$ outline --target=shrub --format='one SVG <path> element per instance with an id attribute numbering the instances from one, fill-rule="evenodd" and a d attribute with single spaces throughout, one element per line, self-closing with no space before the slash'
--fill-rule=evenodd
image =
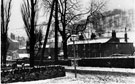
<path id="1" fill-rule="evenodd" d="M 30 68 L 32 67 L 24 68 L 17 68 L 10 71 L 5 71 L 7 72 L 3 71 L 1 72 L 2 76 L 1 74 L 2 78 L 1 76 L 1 82 L 4 83 L 18 82 L 21 81 L 31 81 L 36 80 L 47 79 L 52 78 L 65 76 L 65 68 L 60 66 L 44 66 L 45 67 Z"/>

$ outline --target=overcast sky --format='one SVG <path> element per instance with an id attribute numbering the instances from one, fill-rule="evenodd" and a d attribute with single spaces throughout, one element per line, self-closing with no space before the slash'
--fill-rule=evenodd
<path id="1" fill-rule="evenodd" d="M 24 36 L 26 36 L 25 30 L 23 28 L 24 25 L 21 17 L 20 9 L 20 5 L 22 1 L 23 0 L 11 0 L 13 1 L 12 6 L 12 11 L 11 20 L 9 24 L 9 33 L 12 32 L 17 35 Z M 117 8 L 125 10 L 128 9 L 135 8 L 134 5 L 135 7 L 135 1 L 133 0 L 108 0 L 107 7 L 108 10 L 111 10 Z M 89 6 L 88 5 L 89 0 L 79 0 L 81 1 L 83 6 L 85 7 Z"/>

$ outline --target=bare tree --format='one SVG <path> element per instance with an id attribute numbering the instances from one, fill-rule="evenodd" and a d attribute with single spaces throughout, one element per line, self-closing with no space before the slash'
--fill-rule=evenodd
<path id="1" fill-rule="evenodd" d="M 64 54 L 64 58 L 67 58 L 67 40 L 71 35 L 73 32 L 74 30 L 74 33 L 77 33 L 81 31 L 82 33 L 86 28 L 87 24 L 90 23 L 90 20 L 94 21 L 92 22 L 91 22 L 94 26 L 98 24 L 100 20 L 100 18 L 102 18 L 103 17 L 102 12 L 103 11 L 105 10 L 105 6 L 107 2 L 106 1 L 96 0 L 92 0 L 90 4 L 90 6 L 86 12 L 82 13 L 82 12 L 80 13 L 79 11 L 78 15 L 75 10 L 79 10 L 81 9 L 77 6 L 79 6 L 79 2 L 76 1 L 78 0 L 75 0 L 73 3 L 72 0 L 59 0 L 59 10 L 61 18 L 60 19 L 62 26 L 63 29 L 59 29 L 59 31 L 63 39 L 63 46 Z M 75 23 L 77 19 L 78 21 L 82 15 L 86 15 L 84 14 L 89 14 L 87 20 L 82 24 L 73 25 L 75 24 L 74 21 Z M 70 26 L 74 26 L 72 28 L 72 30 L 70 30 L 69 29 L 68 27 Z M 67 32 L 68 29 L 69 31 L 70 31 L 70 35 L 69 32 Z"/>
<path id="2" fill-rule="evenodd" d="M 89 16 L 88 14 L 86 22 L 85 25 L 86 23 L 85 27 L 86 29 L 87 24 L 92 23 L 94 29 L 98 31 L 102 31 L 102 28 L 101 21 L 103 21 L 105 17 L 103 14 L 103 13 L 106 9 L 106 7 L 107 1 L 103 0 L 104 1 L 98 0 L 92 0 L 90 3 L 90 5 L 88 9 L 89 11 Z"/>
<path id="3" fill-rule="evenodd" d="M 24 0 L 22 5 L 21 8 L 22 17 L 25 25 L 25 29 L 29 39 L 30 43 L 29 42 L 30 46 L 30 66 L 33 67 L 34 65 L 34 59 L 35 53 L 34 55 L 35 52 L 34 47 L 35 49 L 36 39 L 35 37 L 37 29 L 36 28 L 37 23 L 38 19 L 38 9 L 39 11 L 38 6 L 38 0 L 26 0 L 28 1 Z"/>
<path id="4" fill-rule="evenodd" d="M 6 66 L 6 57 L 8 49 L 8 45 L 9 46 L 7 34 L 9 21 L 10 21 L 11 11 L 11 4 L 12 0 L 9 0 L 8 3 L 7 1 L 5 5 L 3 0 L 1 2 L 1 43 L 2 41 L 1 46 L 2 51 L 1 49 L 2 52 L 1 53 L 2 59 L 2 63 L 3 61 L 4 66 Z"/>
<path id="5" fill-rule="evenodd" d="M 68 32 L 65 30 L 69 29 L 66 27 L 71 24 L 76 20 L 80 19 L 79 16 L 83 15 L 79 13 L 80 14 L 76 14 L 75 11 L 79 8 L 78 4 L 80 3 L 76 0 L 75 2 L 72 2 L 72 0 L 59 0 L 59 11 L 61 18 L 60 16 L 60 21 L 62 25 L 62 27 L 63 28 L 59 29 L 59 31 L 62 37 L 63 41 L 63 46 L 64 58 L 67 59 L 67 39 L 72 35 L 68 35 Z"/>
<path id="6" fill-rule="evenodd" d="M 34 54 L 37 54 L 34 56 L 38 56 L 41 50 L 42 43 L 43 35 L 43 34 L 41 29 L 40 29 L 36 31 L 35 34 L 36 41 L 35 46 L 35 50 L 38 52 Z"/>
<path id="7" fill-rule="evenodd" d="M 90 23 L 91 16 L 92 17 L 96 16 L 97 15 L 93 15 L 97 13 L 98 15 L 102 14 L 101 12 L 104 6 L 105 6 L 105 2 L 103 1 L 104 2 L 99 2 L 92 0 L 90 4 L 91 4 L 89 8 L 86 12 L 82 13 L 83 12 L 79 13 L 81 12 L 78 13 L 78 12 L 80 9 L 78 0 L 58 0 L 59 4 L 58 3 L 58 8 L 59 24 L 60 28 L 59 26 L 58 30 L 62 37 L 63 41 L 62 40 L 63 44 L 64 57 L 66 60 L 67 56 L 67 41 L 69 37 L 70 37 L 74 30 L 77 34 L 77 31 L 80 31 L 80 30 L 83 31 L 85 30 L 88 23 Z M 87 19 L 84 24 L 76 24 L 78 25 L 74 26 L 73 25 L 77 22 L 76 21 L 80 20 L 81 15 L 82 16 L 86 14 L 89 14 Z M 52 7 L 52 3 L 51 5 L 52 0 L 43 0 L 45 5 L 44 5 L 46 9 L 49 9 L 49 7 Z M 71 27 L 72 25 L 74 27 L 70 28 L 68 27 Z M 78 30 L 78 28 L 83 28 L 79 30 Z M 98 19 L 97 17 L 96 19 Z"/>
<path id="8" fill-rule="evenodd" d="M 80 19 L 80 16 L 85 14 L 87 13 L 77 13 L 78 10 L 79 12 L 79 2 L 76 0 L 74 2 L 71 0 L 58 0 L 58 16 L 59 24 L 60 28 L 59 26 L 58 30 L 62 37 L 63 41 L 62 40 L 63 44 L 64 57 L 66 60 L 67 56 L 67 39 L 72 35 L 68 35 L 68 32 L 66 31 L 69 31 L 68 26 L 72 24 L 76 21 Z M 45 5 L 45 8 L 48 9 L 50 8 L 48 7 L 52 7 L 51 1 L 53 0 L 43 0 Z"/>
<path id="9" fill-rule="evenodd" d="M 55 0 L 53 0 L 52 3 L 51 10 L 48 22 L 46 33 L 43 45 L 42 54 L 41 53 L 40 64 L 39 64 L 40 66 L 43 62 L 43 58 L 46 46 L 48 37 L 51 24 L 53 14 L 55 2 Z"/>

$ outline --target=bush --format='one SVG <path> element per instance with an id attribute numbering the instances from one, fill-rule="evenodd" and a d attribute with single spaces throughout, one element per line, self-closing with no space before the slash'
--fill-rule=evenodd
<path id="1" fill-rule="evenodd" d="M 65 68 L 60 66 L 45 66 L 43 67 L 33 68 L 29 67 L 24 69 L 22 68 L 17 68 L 10 71 L 5 71 L 7 72 L 3 71 L 1 73 L 2 78 L 1 76 L 1 82 L 4 83 L 18 82 L 23 81 L 31 81 L 36 80 L 47 79 L 52 78 L 65 76 Z"/>

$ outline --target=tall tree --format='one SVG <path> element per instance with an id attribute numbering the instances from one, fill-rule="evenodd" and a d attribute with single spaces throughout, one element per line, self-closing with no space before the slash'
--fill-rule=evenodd
<path id="1" fill-rule="evenodd" d="M 48 22 L 46 33 L 44 41 L 43 46 L 42 54 L 40 60 L 40 66 L 43 62 L 43 58 L 46 46 L 48 37 L 51 24 L 53 14 L 55 2 L 55 0 L 53 0 L 52 3 L 51 10 Z"/>
<path id="2" fill-rule="evenodd" d="M 83 13 L 84 12 L 79 13 L 81 12 L 77 13 L 78 11 L 76 10 L 80 10 L 80 7 L 77 6 L 80 6 L 78 0 L 59 0 L 59 12 L 61 17 L 60 19 L 62 26 L 63 29 L 59 29 L 59 31 L 62 37 L 63 41 L 64 59 L 65 58 L 67 58 L 67 40 L 71 35 L 73 32 L 74 30 L 74 33 L 83 32 L 86 28 L 87 24 L 91 21 L 89 20 L 93 18 L 90 17 L 96 17 L 96 21 L 98 19 L 98 22 L 102 16 L 102 11 L 104 10 L 106 3 L 106 1 L 94 0 L 91 1 L 90 6 L 87 11 Z M 74 23 L 79 20 L 82 15 L 86 15 L 84 14 L 89 14 L 89 15 L 86 21 L 82 24 L 78 24 L 75 26 L 74 26 L 72 24 L 76 24 Z M 68 31 L 67 33 L 68 28 L 71 24 L 73 26 L 74 28 L 71 29 L 73 30 L 70 30 L 70 35 Z M 95 22 L 96 24 L 97 22 L 97 21 Z"/>
<path id="3" fill-rule="evenodd" d="M 25 29 L 29 39 L 30 43 L 29 42 L 30 46 L 30 66 L 33 67 L 34 66 L 34 62 L 35 50 L 34 50 L 36 42 L 36 38 L 35 37 L 37 29 L 36 28 L 38 17 L 38 9 L 39 11 L 38 6 L 38 0 L 26 0 L 28 1 L 24 0 L 22 5 L 21 8 L 22 17 L 25 25 Z"/>
<path id="4" fill-rule="evenodd" d="M 8 49 L 9 44 L 8 41 L 7 33 L 8 29 L 8 25 L 10 21 L 11 11 L 11 4 L 12 0 L 9 0 L 8 3 L 7 1 L 5 5 L 3 0 L 1 2 L 1 52 L 2 50 L 1 54 L 2 58 L 2 63 L 3 61 L 4 66 L 6 66 L 6 57 Z"/>
<path id="5" fill-rule="evenodd" d="M 57 64 L 58 56 L 58 30 L 59 26 L 58 17 L 58 0 L 55 0 L 55 60 Z"/>
<path id="6" fill-rule="evenodd" d="M 80 6 L 78 0 L 58 0 L 59 4 L 58 5 L 58 9 L 59 15 L 58 13 L 59 19 L 59 24 L 60 28 L 59 26 L 58 30 L 62 37 L 64 56 L 64 57 L 66 60 L 68 56 L 67 55 L 67 41 L 69 37 L 70 37 L 73 32 L 72 31 L 78 32 L 75 30 L 82 27 L 84 28 L 80 30 L 83 31 L 86 29 L 86 25 L 89 23 L 91 18 L 89 17 L 94 16 L 95 11 L 96 12 L 99 12 L 100 13 L 103 8 L 105 4 L 105 2 L 99 2 L 92 0 L 89 10 L 88 10 L 85 12 L 79 12 L 80 8 Z M 79 19 L 80 21 L 80 17 L 86 14 L 89 14 L 87 19 L 85 23 L 80 25 L 81 24 L 79 24 L 75 26 L 72 25 L 75 24 Z M 52 7 L 51 1 L 53 0 L 43 0 L 45 3 L 45 7 L 47 8 Z M 72 28 L 68 28 L 72 26 L 73 26 Z M 46 4 L 47 3 L 49 4 Z"/>
<path id="7" fill-rule="evenodd" d="M 59 26 L 58 30 L 62 37 L 63 41 L 62 40 L 63 44 L 64 57 L 66 60 L 67 56 L 67 39 L 72 35 L 68 35 L 67 29 L 68 31 L 67 26 L 69 25 L 73 23 L 74 23 L 74 21 L 78 20 L 81 15 L 86 14 L 84 13 L 80 13 L 78 14 L 74 11 L 78 11 L 79 7 L 78 4 L 80 3 L 76 0 L 74 3 L 72 0 L 58 0 L 58 20 L 60 28 Z M 52 6 L 51 1 L 53 0 L 43 0 L 45 3 L 45 8 L 53 7 Z M 55 16 L 54 14 L 53 16 Z M 49 4 L 46 4 L 47 3 Z"/>
<path id="8" fill-rule="evenodd" d="M 38 51 L 34 54 L 37 54 L 34 56 L 39 56 L 41 50 L 42 44 L 43 34 L 41 28 L 35 32 L 36 43 L 35 44 L 35 50 Z"/>
<path id="9" fill-rule="evenodd" d="M 89 10 L 89 15 L 87 16 L 86 25 L 90 23 L 92 23 L 93 27 L 93 29 L 95 29 L 97 31 L 102 31 L 103 29 L 102 24 L 101 26 L 101 21 L 102 23 L 105 17 L 103 14 L 103 13 L 106 9 L 106 7 L 107 1 L 103 0 L 104 1 L 98 0 L 91 0 L 88 10 Z"/>
<path id="10" fill-rule="evenodd" d="M 68 28 L 67 26 L 68 26 L 74 23 L 74 21 L 79 20 L 81 15 L 85 14 L 86 13 L 81 13 L 77 14 L 76 12 L 78 11 L 79 7 L 79 2 L 76 0 L 75 1 L 74 3 L 72 0 L 59 0 L 59 13 L 61 17 L 60 18 L 60 23 L 62 24 L 62 28 L 60 29 L 59 30 L 60 33 L 62 37 L 63 41 L 63 47 L 64 57 L 66 60 L 68 56 L 67 55 L 67 41 L 70 36 L 71 36 L 71 31 L 69 35 L 67 34 L 70 32 L 67 32 Z"/>

